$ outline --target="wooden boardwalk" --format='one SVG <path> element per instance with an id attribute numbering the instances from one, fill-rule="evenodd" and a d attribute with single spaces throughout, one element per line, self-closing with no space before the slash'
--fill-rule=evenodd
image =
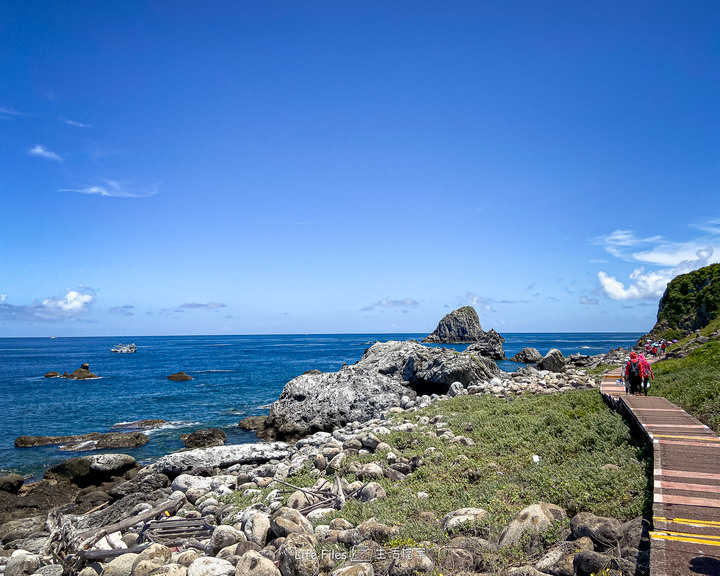
<path id="1" fill-rule="evenodd" d="M 650 576 L 720 575 L 720 438 L 707 427 L 680 408 L 661 397 L 630 396 L 625 394 L 624 386 L 618 384 L 620 369 L 605 373 L 600 392 L 630 419 L 633 424 L 643 432 L 647 441 L 652 442 L 654 462 L 653 529 L 650 533 Z"/>

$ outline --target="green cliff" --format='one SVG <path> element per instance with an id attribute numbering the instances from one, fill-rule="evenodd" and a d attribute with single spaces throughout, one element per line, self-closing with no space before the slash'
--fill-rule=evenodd
<path id="1" fill-rule="evenodd" d="M 677 338 L 705 327 L 716 318 L 720 317 L 720 264 L 713 264 L 692 272 L 678 276 L 669 283 L 659 303 L 657 321 L 651 332 L 655 337 Z"/>

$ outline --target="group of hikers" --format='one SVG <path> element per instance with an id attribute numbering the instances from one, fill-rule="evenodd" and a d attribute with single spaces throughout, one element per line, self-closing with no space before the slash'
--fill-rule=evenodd
<path id="1" fill-rule="evenodd" d="M 650 363 L 643 353 L 638 354 L 633 351 L 625 366 L 623 374 L 625 385 L 626 393 L 632 395 L 643 395 L 647 396 L 647 391 L 650 386 L 649 380 L 654 377 Z"/>
<path id="2" fill-rule="evenodd" d="M 665 339 L 661 339 L 659 342 L 655 342 L 648 340 L 645 345 L 645 353 L 655 358 L 661 357 L 665 355 L 667 345 L 667 341 Z"/>

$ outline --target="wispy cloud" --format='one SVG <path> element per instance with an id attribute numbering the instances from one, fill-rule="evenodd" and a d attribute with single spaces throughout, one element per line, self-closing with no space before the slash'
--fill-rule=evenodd
<path id="1" fill-rule="evenodd" d="M 373 305 L 387 308 L 400 307 L 415 307 L 419 306 L 419 303 L 413 299 L 409 298 L 399 299 L 392 299 L 388 297 L 381 300 L 375 303 Z"/>
<path id="2" fill-rule="evenodd" d="M 469 305 L 486 312 L 496 313 L 495 305 L 500 304 L 526 304 L 530 301 L 522 299 L 513 300 L 507 299 L 501 299 L 499 300 L 473 293 L 467 292 L 465 296 L 459 299 L 460 305 Z"/>
<path id="3" fill-rule="evenodd" d="M 70 126 L 82 128 L 88 128 L 92 127 L 92 125 L 83 123 L 66 118 L 60 118 L 60 121 Z"/>
<path id="4" fill-rule="evenodd" d="M 580 298 L 580 304 L 587 305 L 599 305 L 599 299 L 597 298 L 584 296 Z"/>
<path id="5" fill-rule="evenodd" d="M 127 316 L 133 316 L 134 314 L 133 310 L 136 308 L 132 305 L 124 305 L 122 306 L 116 306 L 109 308 L 109 313 Z"/>
<path id="6" fill-rule="evenodd" d="M 184 303 L 178 307 L 181 309 L 217 309 L 226 307 L 226 305 L 222 303 L 213 302 L 203 303 L 192 302 L 190 303 Z"/>
<path id="7" fill-rule="evenodd" d="M 50 150 L 43 145 L 38 144 L 27 152 L 31 155 L 44 158 L 55 161 L 62 162 L 63 158 L 56 153 Z"/>
<path id="8" fill-rule="evenodd" d="M 78 189 L 61 189 L 60 192 L 71 192 L 89 195 L 97 195 L 107 197 L 140 198 L 147 198 L 155 195 L 158 191 L 157 186 L 153 186 L 147 189 L 141 190 L 129 188 L 115 180 L 107 180 L 101 180 L 102 184 Z"/>
<path id="9" fill-rule="evenodd" d="M 0 107 L 0 117 L 5 116 L 5 117 L 12 116 L 28 116 L 29 114 L 10 108 L 6 107 Z"/>
<path id="10" fill-rule="evenodd" d="M 19 305 L 9 304 L 7 294 L 0 295 L 0 320 L 54 322 L 80 319 L 90 311 L 94 298 L 91 290 L 86 287 L 81 287 L 76 290 L 68 289 L 63 296 L 50 297 L 36 301 L 30 305 Z"/>
<path id="11" fill-rule="evenodd" d="M 602 269 L 598 274 L 598 281 L 602 290 L 607 297 L 614 300 L 631 300 L 656 299 L 661 297 L 668 283 L 678 275 L 690 272 L 713 262 L 713 254 L 720 253 L 720 218 L 709 218 L 690 226 L 704 233 L 691 240 L 676 243 L 661 236 L 639 237 L 631 230 L 616 230 L 610 234 L 596 239 L 596 243 L 604 246 L 607 252 L 622 260 L 642 264 L 631 272 L 627 285 Z M 646 269 L 646 266 L 659 266 L 664 267 L 659 269 Z"/>

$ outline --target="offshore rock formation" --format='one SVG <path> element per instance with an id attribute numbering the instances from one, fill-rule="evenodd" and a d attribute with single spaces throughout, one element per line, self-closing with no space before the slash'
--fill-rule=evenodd
<path id="1" fill-rule="evenodd" d="M 472 343 L 480 341 L 485 334 L 480 324 L 478 315 L 474 308 L 470 306 L 465 306 L 446 315 L 439 323 L 436 329 L 422 341 L 432 343 Z"/>
<path id="2" fill-rule="evenodd" d="M 280 397 L 271 407 L 267 418 L 258 432 L 264 438 L 297 438 L 320 431 L 328 431 L 352 421 L 366 421 L 378 417 L 390 407 L 401 405 L 405 396 L 408 402 L 423 394 L 445 394 L 456 381 L 463 387 L 479 384 L 501 374 L 494 362 L 489 359 L 442 348 L 425 347 L 416 341 L 377 343 L 367 350 L 360 361 L 352 366 L 345 366 L 337 373 L 308 372 L 287 383 Z"/>
<path id="3" fill-rule="evenodd" d="M 523 348 L 523 349 L 510 359 L 512 361 L 522 363 L 535 363 L 539 362 L 544 358 L 536 348 L 528 347 Z"/>
<path id="4" fill-rule="evenodd" d="M 485 356 L 494 360 L 502 360 L 506 359 L 505 353 L 502 345 L 506 340 L 492 328 L 489 332 L 484 332 L 479 342 L 471 345 L 464 352 Z"/>

